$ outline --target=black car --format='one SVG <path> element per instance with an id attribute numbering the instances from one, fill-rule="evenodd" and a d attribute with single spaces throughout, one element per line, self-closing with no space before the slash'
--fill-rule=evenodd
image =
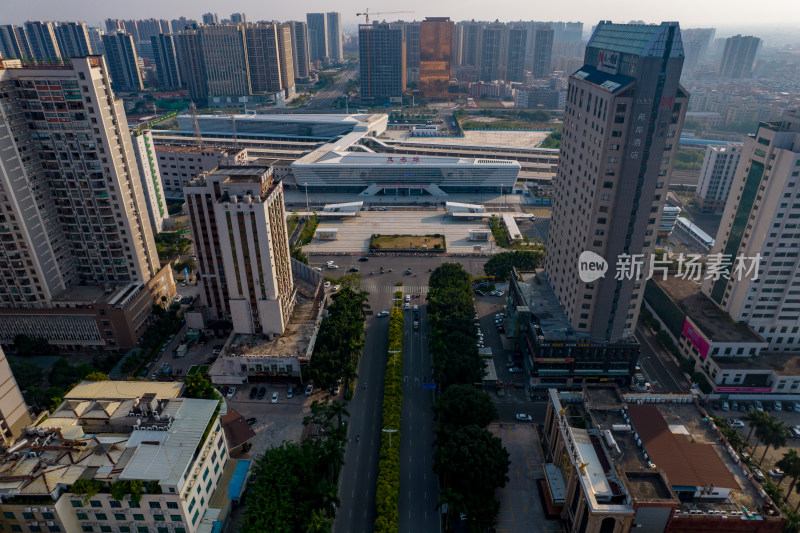
<path id="1" fill-rule="evenodd" d="M 249 399 L 253 399 L 256 397 L 257 391 L 257 387 L 252 387 L 249 394 Z"/>
<path id="2" fill-rule="evenodd" d="M 358 272 L 359 270 L 359 268 L 357 267 L 352 267 L 348 270 L 351 272 Z"/>
<path id="3" fill-rule="evenodd" d="M 264 387 L 260 387 L 258 390 L 257 395 L 257 399 L 261 400 L 262 399 L 265 397 L 266 393 L 266 388 Z"/>
<path id="4" fill-rule="evenodd" d="M 257 419 L 253 417 L 246 419 L 246 422 L 251 426 L 256 424 L 257 423 Z"/>
<path id="5" fill-rule="evenodd" d="M 364 262 L 368 261 L 368 258 L 366 257 L 361 257 L 357 260 L 360 262 Z"/>

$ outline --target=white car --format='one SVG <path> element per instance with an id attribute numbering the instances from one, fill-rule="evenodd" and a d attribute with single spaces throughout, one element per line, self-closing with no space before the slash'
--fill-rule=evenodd
<path id="1" fill-rule="evenodd" d="M 736 428 L 741 428 L 745 426 L 745 424 L 740 420 L 736 419 L 732 419 L 728 422 L 730 426 Z"/>
<path id="2" fill-rule="evenodd" d="M 410 304 L 407 301 L 404 305 L 404 309 L 406 310 L 410 310 L 411 308 Z"/>
<path id="3" fill-rule="evenodd" d="M 411 296 L 407 294 L 406 296 L 405 294 L 405 302 L 410 302 Z"/>
<path id="4" fill-rule="evenodd" d="M 522 371 L 523 370 L 518 367 L 512 367 L 508 368 L 509 373 L 521 373 Z"/>
<path id="5" fill-rule="evenodd" d="M 291 386 L 290 386 L 287 391 L 287 399 L 289 399 L 293 398 L 293 390 Z"/>
<path id="6" fill-rule="evenodd" d="M 331 284 L 329 281 L 325 281 L 324 286 L 325 290 L 326 289 L 330 288 Z"/>
<path id="7" fill-rule="evenodd" d="M 236 391 L 236 387 L 235 386 L 231 386 L 228 391 L 227 396 L 228 399 L 231 399 L 234 395 Z"/>
<path id="8" fill-rule="evenodd" d="M 331 265 L 327 265 L 325 266 L 329 269 L 338 269 L 339 267 L 340 266 L 333 264 L 329 264 Z"/>
<path id="9" fill-rule="evenodd" d="M 531 422 L 532 420 L 532 416 L 528 414 L 518 413 L 515 417 L 517 421 L 526 422 Z"/>
<path id="10" fill-rule="evenodd" d="M 505 292 L 501 290 L 496 292 L 496 296 L 500 297 L 504 296 Z"/>
<path id="11" fill-rule="evenodd" d="M 775 468 L 768 471 L 768 475 L 769 475 L 773 477 L 783 477 L 785 474 L 781 469 Z"/>
<path id="12" fill-rule="evenodd" d="M 338 285 L 334 285 L 332 290 L 334 291 L 334 292 L 339 290 L 340 289 L 340 285 L 336 284 Z"/>
<path id="13" fill-rule="evenodd" d="M 419 306 L 415 304 L 414 306 L 413 304 L 413 309 L 414 311 L 418 311 L 419 310 Z"/>
<path id="14" fill-rule="evenodd" d="M 274 392 L 271 398 L 271 403 L 275 404 L 279 402 L 278 401 L 279 396 L 278 392 Z"/>
<path id="15" fill-rule="evenodd" d="M 497 291 L 495 290 L 491 290 L 489 294 L 492 296 L 495 296 L 497 293 Z"/>
<path id="16" fill-rule="evenodd" d="M 386 317 L 390 315 L 389 311 L 379 311 L 376 316 L 379 317 Z"/>

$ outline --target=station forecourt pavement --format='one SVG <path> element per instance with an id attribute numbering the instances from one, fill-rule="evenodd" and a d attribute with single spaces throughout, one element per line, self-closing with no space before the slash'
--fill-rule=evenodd
<path id="1" fill-rule="evenodd" d="M 441 210 L 426 210 L 422 211 L 360 211 L 359 216 L 337 220 L 323 220 L 319 223 L 318 230 L 334 229 L 338 230 L 338 238 L 334 240 L 321 240 L 316 238 L 308 245 L 304 247 L 304 251 L 318 254 L 325 253 L 368 251 L 371 234 L 387 235 L 428 235 L 441 234 L 445 236 L 447 253 L 473 253 L 475 245 L 481 245 L 484 252 L 489 252 L 492 245 L 489 241 L 473 241 L 469 239 L 469 230 L 474 229 L 488 229 L 487 220 L 458 220 Z"/>

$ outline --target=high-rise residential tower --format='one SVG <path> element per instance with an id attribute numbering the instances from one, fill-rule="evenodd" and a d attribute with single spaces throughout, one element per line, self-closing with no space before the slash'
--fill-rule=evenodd
<path id="1" fill-rule="evenodd" d="M 93 27 L 88 27 L 87 32 L 91 48 L 94 55 L 103 55 L 105 51 L 102 42 L 102 36 L 104 33 L 101 28 Z"/>
<path id="2" fill-rule="evenodd" d="M 714 40 L 715 28 L 690 28 L 688 29 L 682 29 L 682 36 L 686 58 L 684 67 L 684 71 L 689 71 L 694 69 L 704 58 Z"/>
<path id="3" fill-rule="evenodd" d="M 142 190 L 123 105 L 111 90 L 107 67 L 102 56 L 73 57 L 68 66 L 30 65 L 21 68 L 16 60 L 4 60 L 0 73 L 0 226 L 5 236 L 0 243 L 0 343 L 10 344 L 17 334 L 26 334 L 72 350 L 132 349 L 145 330 L 152 306 L 172 297 L 174 290 L 170 267 L 161 268 Z"/>
<path id="4" fill-rule="evenodd" d="M 284 97 L 289 98 L 295 94 L 294 60 L 292 42 L 292 27 L 288 24 L 279 24 L 276 31 L 277 37 L 279 57 L 278 57 L 281 76 L 281 88 L 284 92 Z"/>
<path id="5" fill-rule="evenodd" d="M 198 31 L 200 36 L 208 98 L 221 97 L 238 97 L 250 94 L 250 86 L 248 76 L 247 53 L 245 47 L 245 25 L 209 25 L 200 27 Z"/>
<path id="6" fill-rule="evenodd" d="M 0 54 L 6 58 L 15 58 L 20 59 L 27 58 L 31 58 L 32 54 L 24 28 L 12 25 L 0 25 Z"/>
<path id="7" fill-rule="evenodd" d="M 800 113 L 785 112 L 781 122 L 760 124 L 756 133 L 746 138 L 712 253 L 709 258 L 719 253 L 726 273 L 717 280 L 705 279 L 702 290 L 737 323 L 747 323 L 769 342 L 769 351 L 800 353 L 800 223 Z M 748 272 L 756 257 L 760 257 L 758 270 Z"/>
<path id="8" fill-rule="evenodd" d="M 56 33 L 57 41 L 63 58 L 80 57 L 94 54 L 90 41 L 86 24 L 82 22 L 60 22 L 56 28 Z"/>
<path id="9" fill-rule="evenodd" d="M 174 35 L 166 33 L 150 37 L 157 72 L 159 88 L 166 90 L 176 90 L 182 87 L 175 45 Z"/>
<path id="10" fill-rule="evenodd" d="M 164 219 L 168 218 L 168 212 L 165 193 L 160 174 L 160 170 L 152 137 L 150 130 L 137 128 L 131 132 L 134 154 L 136 158 L 142 190 L 151 224 L 156 235 L 162 231 Z"/>
<path id="11" fill-rule="evenodd" d="M 326 12 L 327 38 L 327 43 L 328 55 L 331 60 L 340 61 L 344 58 L 343 50 L 343 43 L 341 25 L 341 13 L 337 12 Z"/>
<path id="12" fill-rule="evenodd" d="M 420 22 L 415 21 L 413 22 L 401 22 L 397 24 L 402 26 L 406 52 L 406 72 L 407 82 L 419 82 L 420 78 Z"/>
<path id="13" fill-rule="evenodd" d="M 448 17 L 428 17 L 419 24 L 419 84 L 420 92 L 424 97 L 439 98 L 448 98 L 449 81 L 452 75 L 452 56 L 454 25 Z"/>
<path id="14" fill-rule="evenodd" d="M 483 81 L 505 80 L 505 66 L 504 55 L 507 51 L 507 38 L 506 27 L 504 23 L 494 22 L 483 27 L 480 44 L 481 43 L 479 65 L 480 69 L 479 79 Z"/>
<path id="15" fill-rule="evenodd" d="M 195 103 L 206 102 L 208 95 L 208 88 L 206 80 L 206 67 L 203 57 L 203 51 L 199 30 L 187 30 L 179 33 L 174 36 L 176 54 L 182 85 L 189 90 L 189 99 Z"/>
<path id="16" fill-rule="evenodd" d="M 230 22 L 236 24 L 245 23 L 247 22 L 245 13 L 232 13 L 230 16 Z"/>
<path id="17" fill-rule="evenodd" d="M 103 35 L 103 41 L 113 89 L 119 91 L 138 91 L 143 89 L 141 75 L 139 70 L 138 57 L 132 35 L 118 32 Z"/>
<path id="18" fill-rule="evenodd" d="M 326 17 L 325 13 L 307 13 L 308 36 L 310 55 L 310 61 L 312 65 L 318 61 L 323 62 L 327 61 L 329 55 Z"/>
<path id="19" fill-rule="evenodd" d="M 616 279 L 615 270 L 628 257 L 640 260 L 653 250 L 689 95 L 679 84 L 683 59 L 680 31 L 677 23 L 667 22 L 657 25 L 615 24 L 602 21 L 596 28 L 586 48 L 584 66 L 569 77 L 558 172 L 553 183 L 555 191 L 545 270 L 551 284 L 574 330 L 611 343 L 633 335 L 644 290 L 644 280 L 625 274 Z M 604 276 L 587 283 L 581 281 L 581 254 L 591 252 L 606 262 L 608 269 Z"/>
<path id="20" fill-rule="evenodd" d="M 61 59 L 61 54 L 55 34 L 54 23 L 47 21 L 29 21 L 25 23 L 25 30 L 32 55 L 35 59 L 48 60 Z"/>
<path id="21" fill-rule="evenodd" d="M 24 427 L 32 424 L 32 418 L 18 385 L 13 375 L 7 359 L 1 347 L 0 349 L 0 439 L 6 446 L 10 446 L 21 434 Z"/>
<path id="22" fill-rule="evenodd" d="M 368 103 L 381 103 L 401 98 L 406 86 L 406 59 L 402 25 L 375 22 L 369 25 L 363 24 L 359 26 L 360 88 L 361 100 Z"/>
<path id="23" fill-rule="evenodd" d="M 550 27 L 543 24 L 538 24 L 534 30 L 533 47 L 533 68 L 532 73 L 533 77 L 538 79 L 547 77 L 552 71 L 552 55 L 554 35 L 554 30 Z"/>
<path id="24" fill-rule="evenodd" d="M 210 13 L 203 14 L 202 17 L 202 23 L 206 25 L 210 25 L 219 24 L 218 14 L 214 13 L 208 12 Z"/>
<path id="25" fill-rule="evenodd" d="M 186 196 L 202 286 L 202 300 L 218 317 L 231 319 L 235 332 L 268 335 L 278 335 L 284 332 L 294 307 L 295 297 L 284 205 L 282 183 L 274 180 L 271 167 L 241 166 L 237 167 L 221 167 L 210 173 L 198 176 L 184 188 Z"/>
<path id="26" fill-rule="evenodd" d="M 704 211 L 708 211 L 721 213 L 725 208 L 742 151 L 742 145 L 731 143 L 723 146 L 714 145 L 706 148 L 705 154 L 695 195 L 695 201 L 698 207 Z"/>
<path id="27" fill-rule="evenodd" d="M 506 28 L 507 38 L 506 36 L 507 48 L 505 55 L 505 81 L 520 82 L 524 81 L 525 65 L 525 48 L 526 44 L 527 28 L 517 25 L 511 25 Z"/>
<path id="28" fill-rule="evenodd" d="M 305 22 L 292 21 L 288 23 L 291 29 L 291 39 L 293 63 L 295 78 L 308 78 L 310 74 L 308 27 Z"/>
<path id="29" fill-rule="evenodd" d="M 281 74 L 281 64 L 278 40 L 283 38 L 283 32 L 277 23 L 260 23 L 253 25 L 248 25 L 246 29 L 247 58 L 251 89 L 254 94 L 269 93 L 276 93 L 282 91 Z"/>
<path id="30" fill-rule="evenodd" d="M 761 43 L 761 39 L 751 36 L 737 35 L 726 39 L 724 51 L 719 71 L 721 76 L 729 78 L 746 78 L 751 76 L 753 68 L 755 57 Z"/>

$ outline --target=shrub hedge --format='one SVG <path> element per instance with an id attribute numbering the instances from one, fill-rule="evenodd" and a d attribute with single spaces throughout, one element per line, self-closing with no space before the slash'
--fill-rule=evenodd
<path id="1" fill-rule="evenodd" d="M 402 356 L 404 329 L 404 312 L 396 307 L 391 310 L 389 329 L 389 352 L 399 353 L 387 353 L 387 366 L 385 376 L 382 421 L 382 428 L 398 430 L 395 434 L 382 433 L 381 437 L 376 494 L 376 518 L 374 532 L 379 533 L 396 533 L 399 528 L 398 506 L 400 483 L 400 459 L 399 454 L 402 399 Z"/>

